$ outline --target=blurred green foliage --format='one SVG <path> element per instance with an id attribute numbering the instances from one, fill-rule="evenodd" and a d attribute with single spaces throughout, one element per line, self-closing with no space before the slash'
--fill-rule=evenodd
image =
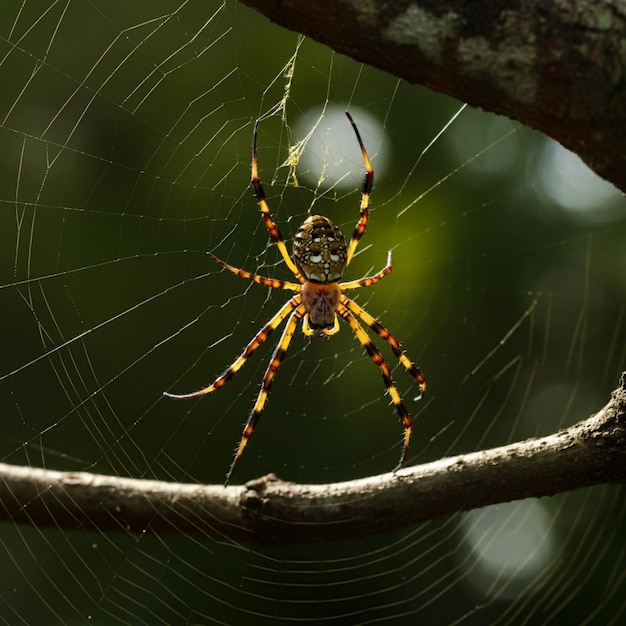
<path id="1" fill-rule="evenodd" d="M 269 291 L 221 271 L 205 254 L 209 250 L 232 264 L 273 277 L 290 278 L 263 226 L 249 184 L 252 122 L 284 99 L 284 114 L 264 119 L 259 136 L 259 162 L 269 202 L 287 240 L 311 209 L 328 214 L 349 234 L 358 214 L 359 187 L 323 194 L 301 174 L 296 188 L 285 165 L 296 121 L 306 111 L 349 106 L 377 117 L 391 147 L 385 175 L 376 178 L 370 225 L 348 274 L 351 279 L 382 268 L 388 248 L 394 251 L 394 272 L 374 288 L 355 293 L 357 300 L 389 327 L 428 377 L 428 394 L 416 404 L 417 388 L 399 367 L 393 371 L 416 423 L 410 464 L 548 433 L 585 417 L 603 404 L 624 364 L 624 206 L 621 198 L 608 198 L 610 220 L 596 221 L 570 213 L 543 192 L 542 161 L 546 140 L 505 120 L 466 109 L 436 143 L 428 146 L 461 104 L 363 66 L 275 26 L 235 2 L 4 3 L 0 9 L 1 41 L 0 305 L 3 316 L 0 398 L 3 416 L 1 460 L 12 463 L 180 481 L 222 482 L 276 338 L 264 345 L 228 387 L 199 401 L 175 402 L 161 398 L 162 391 L 188 391 L 206 385 L 226 367 L 290 294 Z M 0 613 L 40 621 L 55 613 L 67 624 L 93 612 L 133 623 L 153 623 L 165 604 L 165 623 L 191 621 L 232 620 L 245 572 L 264 565 L 265 555 L 236 546 L 149 538 L 135 551 L 135 540 L 7 527 L 2 540 L 14 564 L 6 576 Z M 398 457 L 401 431 L 377 371 L 346 327 L 332 339 L 295 337 L 264 414 L 234 478 L 236 483 L 272 471 L 286 479 L 315 482 L 354 478 L 390 470 Z M 80 592 L 81 573 L 66 587 L 73 601 L 60 600 L 49 576 L 85 568 L 91 576 Z M 432 539 L 393 538 L 424 549 L 452 539 L 445 523 L 427 526 Z M 343 559 L 389 545 L 386 538 L 339 549 Z M 441 594 L 428 615 L 442 623 L 457 616 Z M 619 518 L 622 509 L 608 488 L 596 506 Z M 412 567 L 402 549 L 377 574 Z M 303 549 L 302 559 L 331 558 L 334 548 Z M 48 555 L 49 575 L 29 560 L 39 550 Z M 380 601 L 402 603 L 414 594 L 406 587 Z M 182 580 L 196 566 L 206 572 L 194 584 Z M 432 577 L 443 576 L 446 562 L 433 560 Z M 274 600 L 257 609 L 266 616 L 277 610 Z M 136 583 L 139 609 L 125 596 Z M 313 576 L 302 584 L 314 592 L 321 581 Z M 307 615 L 307 603 L 293 611 L 293 619 Z M 491 604 L 476 622 L 496 616 Z M 27 606 L 33 588 L 40 589 L 37 602 Z M 222 594 L 221 615 L 210 597 Z M 565 524 L 571 514 L 561 512 L 554 523 Z M 294 54 L 293 77 L 283 71 Z M 349 159 L 362 169 L 352 145 Z M 159 609 L 159 588 L 169 590 Z M 458 601 L 468 592 L 450 591 Z"/>

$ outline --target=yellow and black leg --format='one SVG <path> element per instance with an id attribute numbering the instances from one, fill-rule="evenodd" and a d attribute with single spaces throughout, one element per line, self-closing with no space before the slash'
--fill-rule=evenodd
<path id="1" fill-rule="evenodd" d="M 271 217 L 264 190 L 259 178 L 256 149 L 259 120 L 257 120 L 254 127 L 252 149 L 252 174 L 251 183 L 261 211 L 264 223 L 270 235 L 276 244 L 286 264 L 300 282 L 304 282 L 303 278 L 289 254 L 279 229 L 277 225 Z"/>
<path id="2" fill-rule="evenodd" d="M 212 260 L 239 277 L 242 278 L 254 281 L 255 283 L 276 289 L 282 289 L 296 291 L 300 290 L 300 284 L 265 277 L 249 272 L 248 271 L 231 265 L 220 259 L 214 255 L 209 253 Z"/>
<path id="3" fill-rule="evenodd" d="M 383 356 L 373 343 L 359 322 L 346 305 L 340 304 L 338 308 L 337 313 L 346 320 L 361 344 L 374 363 L 380 368 L 384 383 L 403 424 L 405 430 L 403 446 L 402 452 L 397 466 L 393 470 L 394 472 L 400 469 L 404 463 L 406 458 L 411 437 L 412 429 L 412 422 L 393 381 L 391 371 Z"/>
<path id="4" fill-rule="evenodd" d="M 411 376 L 418 382 L 420 390 L 420 398 L 426 389 L 426 382 L 425 378 L 418 367 L 416 367 L 403 351 L 396 337 L 385 327 L 354 301 L 342 295 L 341 299 L 341 303 L 355 315 L 357 316 L 379 336 L 389 344 L 397 358 Z"/>
<path id="5" fill-rule="evenodd" d="M 298 307 L 301 306 L 300 295 L 296 295 L 283 306 L 255 336 L 248 344 L 240 356 L 209 386 L 194 392 L 183 394 L 176 394 L 164 392 L 164 396 L 175 399 L 189 399 L 199 397 L 212 392 L 226 384 L 243 366 L 260 345 L 264 343 L 276 328 L 281 324 L 284 319 Z"/>
<path id="6" fill-rule="evenodd" d="M 348 246 L 347 253 L 347 259 L 346 266 L 350 263 L 359 241 L 365 232 L 368 222 L 368 211 L 369 201 L 373 184 L 374 171 L 355 122 L 349 112 L 345 112 L 353 128 L 361 150 L 365 166 L 366 172 L 363 184 L 360 208 L 360 216 Z"/>
<path id="7" fill-rule="evenodd" d="M 273 353 L 264 375 L 262 386 L 245 426 L 233 460 L 225 480 L 225 487 L 229 482 L 232 474 L 258 422 L 260 415 L 264 408 L 272 383 L 277 372 L 287 351 L 296 329 L 299 320 L 304 316 L 305 312 L 304 307 L 300 304 L 291 314 L 281 336 L 280 340 Z"/>

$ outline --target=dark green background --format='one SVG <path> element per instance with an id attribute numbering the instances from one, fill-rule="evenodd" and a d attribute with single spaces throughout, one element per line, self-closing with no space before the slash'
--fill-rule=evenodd
<path id="1" fill-rule="evenodd" d="M 276 339 L 267 343 L 226 388 L 200 401 L 176 402 L 161 398 L 163 390 L 186 391 L 210 384 L 287 297 L 221 272 L 205 252 L 262 274 L 290 279 L 263 227 L 249 184 L 252 122 L 282 98 L 287 80 L 280 72 L 295 51 L 299 39 L 235 3 L 4 3 L 0 8 L 1 40 L 0 309 L 2 313 L 0 461 L 22 465 L 191 482 L 221 483 Z M 428 378 L 428 395 L 415 404 L 416 388 L 399 366 L 393 372 L 416 424 L 409 465 L 547 433 L 580 420 L 604 404 L 624 364 L 624 204 L 618 197 L 579 216 L 552 203 L 541 189 L 545 138 L 468 108 L 422 158 L 421 153 L 461 104 L 359 65 L 307 40 L 299 47 L 284 124 L 278 115 L 263 122 L 259 137 L 260 168 L 270 204 L 287 240 L 310 209 L 329 215 L 349 234 L 358 214 L 359 188 L 321 195 L 300 171 L 296 189 L 282 164 L 296 139 L 288 131 L 302 112 L 328 105 L 367 111 L 383 123 L 391 148 L 385 175 L 376 178 L 370 225 L 346 278 L 353 279 L 382 268 L 388 248 L 394 251 L 394 272 L 377 286 L 354 296 L 393 331 Z M 463 544 L 456 517 L 388 537 L 337 545 L 273 549 L 222 542 L 31 529 L 5 523 L 0 530 L 4 565 L 0 593 L 0 616 L 7 623 L 136 623 L 263 623 L 307 619 L 354 623 L 370 620 L 436 623 L 543 623 L 547 620 L 609 623 L 623 608 L 618 591 L 623 569 L 623 490 L 601 487 L 545 501 L 552 518 L 554 559 L 519 594 L 508 597 L 502 580 L 483 598 L 471 591 L 472 567 L 461 567 Z M 399 456 L 401 431 L 378 373 L 346 327 L 332 339 L 295 337 L 260 424 L 233 478 L 236 484 L 271 471 L 286 479 L 307 482 L 346 480 L 390 470 Z M 498 344 L 528 309 L 533 312 L 503 344 Z M 364 136 L 376 168 L 375 137 Z M 361 170 L 355 145 L 347 157 Z"/>

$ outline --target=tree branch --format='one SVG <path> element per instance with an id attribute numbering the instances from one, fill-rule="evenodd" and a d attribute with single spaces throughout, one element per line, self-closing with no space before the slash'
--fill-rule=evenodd
<path id="1" fill-rule="evenodd" d="M 241 0 L 276 23 L 301 33 L 357 60 L 386 71 L 410 82 L 424 85 L 486 110 L 505 115 L 543 132 L 578 154 L 591 168 L 626 192 L 626 7 L 623 0 L 522 0 L 514 3 L 504 0 L 470 3 L 459 0 L 400 0 L 396 2 L 360 2 L 356 0 L 320 0 L 312 3 L 295 0 Z"/>
<path id="2" fill-rule="evenodd" d="M 244 486 L 206 486 L 131 479 L 72 472 L 61 472 L 0 464 L 0 519 L 42 527 L 47 526 L 70 529 L 120 530 L 136 534 L 149 533 L 223 537 L 257 543 L 287 543 L 352 539 L 391 532 L 417 523 L 488 505 L 530 497 L 541 497 L 596 484 L 626 482 L 626 376 L 624 372 L 620 388 L 615 390 L 609 403 L 596 414 L 577 424 L 552 435 L 479 452 L 457 456 L 383 475 L 347 482 L 324 485 L 300 485 L 281 481 L 272 475 L 251 482 Z"/>

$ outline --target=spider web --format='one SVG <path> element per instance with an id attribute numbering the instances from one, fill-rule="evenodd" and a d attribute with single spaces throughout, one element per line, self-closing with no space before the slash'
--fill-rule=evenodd
<path id="1" fill-rule="evenodd" d="M 249 186 L 251 126 L 260 115 L 259 165 L 271 209 L 287 241 L 310 212 L 327 215 L 349 234 L 356 223 L 363 163 L 343 110 L 351 109 L 377 172 L 369 224 L 345 279 L 377 272 L 392 249 L 395 271 L 374 287 L 353 292 L 356 300 L 393 331 L 429 380 L 428 394 L 418 402 L 416 386 L 377 338 L 416 425 L 408 465 L 551 433 L 603 407 L 624 365 L 624 200 L 551 142 L 511 123 L 371 70 L 274 26 L 235 2 L 25 2 L 2 3 L 0 71 L 2 156 L 0 234 L 2 464 L 192 483 L 222 483 L 275 341 L 264 344 L 226 388 L 199 401 L 175 402 L 162 397 L 162 391 L 191 391 L 212 382 L 289 296 L 236 278 L 210 261 L 207 251 L 251 272 L 291 279 L 263 226 Z M 460 624 L 619 623 L 624 617 L 623 489 L 601 486 L 553 497 L 476 510 L 386 536 L 338 543 L 273 547 L 185 534 L 87 531 L 3 522 L 0 532 L 3 565 L 0 618 L 6 624 L 411 623 Z M 331 339 L 296 334 L 258 427 L 232 479 L 237 484 L 273 471 L 285 480 L 319 483 L 357 478 L 391 470 L 399 455 L 402 431 L 376 369 L 345 324 Z"/>

